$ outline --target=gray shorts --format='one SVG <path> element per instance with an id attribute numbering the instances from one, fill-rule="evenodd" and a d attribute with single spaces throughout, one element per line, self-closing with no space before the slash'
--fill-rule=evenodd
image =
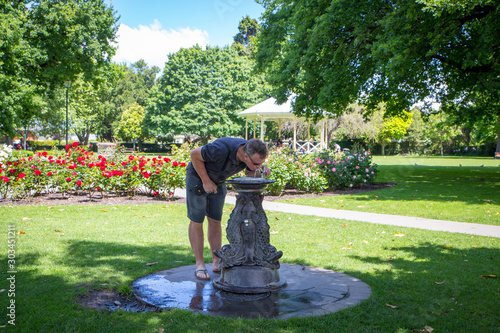
<path id="1" fill-rule="evenodd" d="M 194 190 L 196 186 L 203 184 L 195 177 L 189 176 L 189 172 L 186 179 L 186 191 L 187 213 L 187 217 L 192 221 L 198 223 L 203 223 L 205 216 L 218 221 L 222 221 L 223 208 L 227 191 L 225 182 L 217 187 L 217 193 L 213 193 L 209 194 L 205 193 L 200 195 L 197 195 Z"/>

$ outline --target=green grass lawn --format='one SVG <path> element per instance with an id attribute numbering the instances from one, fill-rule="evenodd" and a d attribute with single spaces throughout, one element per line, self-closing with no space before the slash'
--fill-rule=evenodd
<path id="1" fill-rule="evenodd" d="M 437 332 L 500 332 L 500 284 L 498 278 L 485 278 L 480 276 L 500 275 L 500 239 L 431 231 L 280 213 L 268 212 L 271 233 L 271 243 L 284 253 L 281 263 L 297 263 L 339 271 L 361 279 L 372 287 L 373 295 L 358 306 L 329 315 L 280 321 L 270 319 L 246 320 L 197 315 L 178 309 L 156 313 L 103 312 L 82 308 L 77 299 L 92 289 L 108 288 L 127 293 L 135 279 L 155 271 L 194 263 L 188 240 L 185 206 L 180 204 L 153 204 L 155 205 L 91 206 L 34 206 L 0 207 L 1 220 L 0 225 L 5 240 L 9 224 L 16 226 L 16 328 L 7 324 L 8 285 L 7 280 L 7 243 L 1 242 L 0 257 L 1 273 L 0 298 L 0 324 L 6 332 L 161 332 L 239 332 L 412 332 L 430 326 Z M 231 207 L 226 206 L 223 221 L 227 221 Z M 159 262 L 151 267 L 145 264 Z"/>
<path id="2" fill-rule="evenodd" d="M 492 158 L 428 157 L 375 156 L 372 161 L 377 164 L 380 171 L 376 181 L 398 183 L 395 187 L 369 192 L 357 194 L 316 198 L 281 200 L 284 202 L 312 206 L 359 211 L 411 216 L 436 219 L 496 225 L 500 225 L 500 161 Z"/>

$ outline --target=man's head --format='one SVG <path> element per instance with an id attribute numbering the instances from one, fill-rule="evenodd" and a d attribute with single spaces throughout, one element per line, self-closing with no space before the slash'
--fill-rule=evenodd
<path id="1" fill-rule="evenodd" d="M 267 156 L 268 152 L 266 147 L 264 143 L 257 139 L 251 139 L 244 145 L 243 150 L 244 155 L 246 164 L 250 167 L 251 170 L 255 170 L 261 167 L 262 164 Z"/>

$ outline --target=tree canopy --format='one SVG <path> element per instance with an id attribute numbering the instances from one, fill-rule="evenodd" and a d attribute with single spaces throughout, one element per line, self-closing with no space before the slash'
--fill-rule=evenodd
<path id="1" fill-rule="evenodd" d="M 297 94 L 294 109 L 297 114 L 318 115 L 324 110 L 340 115 L 350 103 L 360 102 L 373 109 L 381 102 L 385 102 L 388 113 L 404 112 L 418 101 L 442 103 L 442 109 L 455 115 L 458 122 L 473 122 L 487 116 L 495 122 L 500 118 L 499 96 L 500 92 L 500 3 L 496 0 L 388 0 L 366 1 L 338 0 L 259 0 L 266 10 L 262 18 L 262 29 L 259 36 L 256 57 L 259 68 L 267 73 L 270 83 L 274 87 L 273 94 L 281 103 L 293 92 Z"/>
<path id="2" fill-rule="evenodd" d="M 237 117 L 236 113 L 264 99 L 265 95 L 265 85 L 260 76 L 252 75 L 252 61 L 246 57 L 240 57 L 232 50 L 228 48 L 209 47 L 204 50 L 198 46 L 182 49 L 175 54 L 171 54 L 157 86 L 153 87 L 145 121 L 149 133 L 160 140 L 172 134 L 195 134 L 201 136 L 203 141 L 207 141 L 212 136 L 218 137 L 236 135 L 241 134 L 242 120 Z"/>
<path id="3" fill-rule="evenodd" d="M 0 5 L 0 53 L 1 57 L 0 66 L 0 134 L 14 135 L 15 126 L 21 126 L 20 120 L 28 121 L 35 115 L 40 113 L 44 94 L 63 85 L 66 79 L 72 79 L 82 72 L 86 80 L 94 80 L 102 67 L 108 64 L 114 52 L 114 48 L 111 44 L 115 39 L 117 28 L 112 8 L 107 6 L 103 0 L 88 1 L 84 0 L 52 1 L 44 0 L 2 1 Z"/>

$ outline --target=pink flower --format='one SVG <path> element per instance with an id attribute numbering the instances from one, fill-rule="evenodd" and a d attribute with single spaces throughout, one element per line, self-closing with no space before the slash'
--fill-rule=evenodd
<path id="1" fill-rule="evenodd" d="M 331 164 L 331 161 L 329 160 L 328 159 L 327 164 Z"/>
<path id="2" fill-rule="evenodd" d="M 356 169 L 359 169 L 359 166 L 356 166 Z"/>
<path id="3" fill-rule="evenodd" d="M 19 178 L 24 178 L 26 176 L 25 173 L 21 173 L 23 172 L 19 173 Z"/>
<path id="4" fill-rule="evenodd" d="M 155 191 L 153 193 L 154 196 L 158 196 L 159 194 L 159 192 Z"/>
<path id="5" fill-rule="evenodd" d="M 69 176 L 67 179 L 66 177 L 66 181 L 69 182 L 72 180 Z"/>
<path id="6" fill-rule="evenodd" d="M 332 172 L 336 172 L 336 168 L 332 168 L 332 170 L 331 168 Z"/>
<path id="7" fill-rule="evenodd" d="M 353 179 L 356 179 L 356 176 L 353 176 Z"/>

